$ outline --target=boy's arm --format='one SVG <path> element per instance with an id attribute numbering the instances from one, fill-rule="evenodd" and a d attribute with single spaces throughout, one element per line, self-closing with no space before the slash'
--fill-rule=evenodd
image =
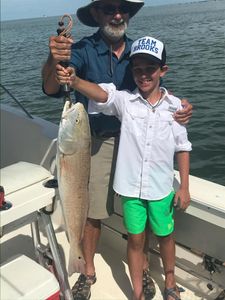
<path id="1" fill-rule="evenodd" d="M 88 99 L 103 103 L 107 102 L 108 97 L 108 93 L 102 89 L 99 85 L 96 84 L 82 79 L 77 76 L 74 68 L 70 67 L 66 68 L 63 67 L 59 64 L 56 65 L 57 75 L 57 80 L 59 83 L 61 85 L 66 83 L 70 85 L 70 87 L 76 90 L 88 98 Z"/>
<path id="2" fill-rule="evenodd" d="M 190 165 L 189 158 L 189 152 L 185 151 L 181 151 L 176 153 L 177 160 L 180 177 L 180 186 L 178 190 L 175 195 L 174 202 L 174 206 L 176 206 L 180 209 L 184 210 L 188 207 L 190 203 L 189 184 L 189 163 Z"/>

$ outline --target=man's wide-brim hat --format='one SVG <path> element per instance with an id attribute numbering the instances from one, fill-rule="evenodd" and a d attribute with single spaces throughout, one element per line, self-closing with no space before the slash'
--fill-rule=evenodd
<path id="1" fill-rule="evenodd" d="M 92 27 L 98 27 L 99 25 L 93 18 L 91 13 L 90 12 L 91 7 L 96 5 L 96 3 L 102 0 L 92 0 L 91 3 L 85 6 L 78 9 L 76 14 L 81 23 L 82 23 L 85 25 Z M 129 7 L 129 14 L 130 18 L 134 16 L 140 9 L 144 4 L 144 0 L 123 0 Z M 110 4 L 114 1 L 113 0 L 109 0 Z"/>

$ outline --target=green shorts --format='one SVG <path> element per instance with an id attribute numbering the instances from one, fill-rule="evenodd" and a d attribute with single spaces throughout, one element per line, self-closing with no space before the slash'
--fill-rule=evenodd
<path id="1" fill-rule="evenodd" d="M 123 219 L 124 225 L 127 231 L 132 234 L 140 234 L 145 230 L 147 219 L 148 218 L 151 228 L 154 234 L 158 236 L 166 236 L 172 233 L 174 229 L 174 225 L 173 212 L 174 212 L 173 205 L 174 192 L 171 192 L 169 195 L 162 199 L 153 201 L 145 200 L 137 198 L 133 198 L 124 196 L 121 196 L 123 211 Z"/>

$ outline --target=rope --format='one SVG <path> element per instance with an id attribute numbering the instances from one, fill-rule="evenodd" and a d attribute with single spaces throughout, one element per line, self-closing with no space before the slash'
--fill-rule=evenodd
<path id="1" fill-rule="evenodd" d="M 73 24 L 73 22 L 72 17 L 68 14 L 64 14 L 61 18 L 58 24 L 59 24 L 60 28 L 57 31 L 60 36 L 64 36 L 68 38 L 71 36 L 71 32 Z M 64 26 L 64 19 L 68 19 L 68 23 L 66 27 L 62 27 Z"/>

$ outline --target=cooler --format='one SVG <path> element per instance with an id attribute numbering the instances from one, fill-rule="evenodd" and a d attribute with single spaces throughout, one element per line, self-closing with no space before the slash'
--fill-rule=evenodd
<path id="1" fill-rule="evenodd" d="M 36 262 L 29 258 L 24 255 L 21 255 L 0 267 L 0 287 L 1 285 L 0 298 L 2 300 L 60 300 L 60 290 L 58 281 L 52 273 Z"/>

